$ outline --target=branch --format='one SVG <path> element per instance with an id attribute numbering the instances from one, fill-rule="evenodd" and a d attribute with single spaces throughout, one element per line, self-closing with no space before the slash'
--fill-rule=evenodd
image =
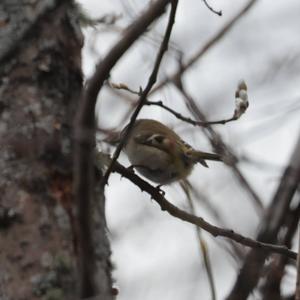
<path id="1" fill-rule="evenodd" d="M 200 204 L 205 206 L 208 210 L 211 215 L 218 221 L 219 226 L 223 227 L 227 227 L 227 225 L 223 217 L 217 209 L 213 206 L 211 201 L 202 193 L 197 189 L 186 179 L 185 178 L 185 183 L 188 187 L 189 190 L 194 197 Z M 245 256 L 245 254 L 236 243 L 231 240 L 227 241 L 219 241 L 220 247 L 227 251 L 229 255 L 231 255 L 232 258 L 237 261 L 241 261 Z M 226 242 L 229 242 L 229 246 L 228 248 Z"/>
<path id="2" fill-rule="evenodd" d="M 214 9 L 214 8 L 210 6 L 206 0 L 202 0 L 208 9 L 215 14 L 219 15 L 217 16 L 222 16 L 222 11 L 220 10 L 218 11 Z"/>
<path id="3" fill-rule="evenodd" d="M 211 125 L 220 124 L 225 124 L 232 121 L 238 120 L 245 111 L 247 107 L 240 107 L 237 103 L 232 118 L 216 121 L 207 121 L 203 113 L 200 111 L 195 102 L 192 98 L 185 90 L 180 79 L 178 79 L 175 83 L 178 89 L 186 99 L 191 112 L 195 115 L 198 120 L 200 119 L 203 121 L 196 121 L 190 118 L 183 116 L 176 111 L 165 105 L 164 105 L 162 101 L 151 101 L 147 100 L 144 105 L 155 105 L 161 107 L 171 113 L 176 117 L 181 120 L 196 126 L 206 127 L 211 135 L 209 137 L 206 131 L 205 133 L 209 138 L 216 151 L 223 155 L 227 152 L 230 159 L 227 158 L 228 162 L 236 176 L 241 183 L 246 189 L 250 194 L 255 203 L 255 207 L 260 214 L 263 209 L 262 203 L 259 197 L 255 192 L 236 165 L 237 159 L 229 150 L 219 136 L 215 132 L 211 127 Z M 121 89 L 137 95 L 141 94 L 140 93 L 131 89 L 125 84 L 116 84 L 112 83 L 111 87 L 115 89 L 121 90 Z M 236 92 L 236 100 L 243 96 L 239 95 L 243 90 L 245 94 L 247 89 L 245 82 L 241 81 L 238 85 Z"/>
<path id="4" fill-rule="evenodd" d="M 159 106 L 172 114 L 177 118 L 183 121 L 193 125 L 196 126 L 207 127 L 211 125 L 224 125 L 227 123 L 238 120 L 238 119 L 236 116 L 226 119 L 214 121 L 197 121 L 192 119 L 188 117 L 186 117 L 169 107 L 165 105 L 164 105 L 162 101 L 148 101 L 144 104 L 147 105 Z"/>
<path id="5" fill-rule="evenodd" d="M 195 226 L 196 232 L 197 242 L 199 246 L 200 254 L 203 258 L 204 264 L 208 278 L 209 286 L 210 286 L 211 296 L 212 300 L 216 300 L 217 295 L 216 294 L 215 281 L 214 279 L 212 267 L 207 244 L 201 233 L 201 229 L 199 226 Z M 195 208 L 192 200 L 188 182 L 183 180 L 180 184 L 180 185 L 182 189 L 185 194 L 188 201 L 191 214 L 195 215 Z"/>
<path id="6" fill-rule="evenodd" d="M 277 242 L 277 235 L 289 210 L 290 204 L 296 191 L 299 187 L 300 179 L 300 158 L 299 154 L 300 150 L 300 134 L 297 143 L 291 156 L 290 161 L 283 174 L 277 190 L 269 207 L 266 211 L 263 224 L 259 227 L 261 228 L 258 235 L 257 240 L 272 243 Z M 268 256 L 268 254 L 252 250 L 248 254 L 241 269 L 234 286 L 228 297 L 225 299 L 230 300 L 243 300 L 247 299 L 249 295 L 257 284 L 260 277 L 260 273 L 265 260 Z"/>
<path id="7" fill-rule="evenodd" d="M 298 244 L 299 242 L 298 249 L 297 266 L 297 278 L 296 285 L 295 300 L 300 300 L 300 258 L 299 254 L 300 248 L 300 224 L 299 222 L 298 229 L 298 240 L 299 238 Z"/>
<path id="8" fill-rule="evenodd" d="M 202 47 L 193 55 L 195 56 L 190 57 L 185 64 L 182 64 L 172 75 L 168 76 L 159 83 L 151 92 L 151 94 L 152 94 L 160 89 L 167 84 L 173 81 L 175 81 L 184 74 L 185 71 L 187 70 L 196 62 L 213 46 L 228 32 L 245 13 L 254 5 L 257 0 L 250 0 L 246 5 L 246 6 L 239 11 L 218 33 L 214 36 Z"/>
<path id="9" fill-rule="evenodd" d="M 237 159 L 235 155 L 229 149 L 222 140 L 220 136 L 216 133 L 210 125 L 206 126 L 207 131 L 203 131 L 209 139 L 216 152 L 224 156 L 225 162 L 231 167 L 233 172 L 247 192 L 250 194 L 254 202 L 256 210 L 260 214 L 262 213 L 263 209 L 262 201 L 250 185 L 237 166 Z M 205 116 L 202 112 L 198 107 L 195 101 L 187 92 L 184 87 L 179 77 L 178 80 L 174 83 L 179 91 L 184 97 L 186 101 L 188 107 L 191 113 L 198 119 L 206 122 Z"/>
<path id="10" fill-rule="evenodd" d="M 183 121 L 193 125 L 196 126 L 207 127 L 210 125 L 224 125 L 227 123 L 238 120 L 239 116 L 238 115 L 234 113 L 232 117 L 225 119 L 214 121 L 197 121 L 192 119 L 188 117 L 186 117 L 169 107 L 164 104 L 161 100 L 159 101 L 155 101 L 145 100 L 147 101 L 143 104 L 146 105 L 151 106 L 158 106 L 164 109 L 172 114 L 177 118 Z M 137 95 L 141 96 L 141 93 L 133 90 L 126 85 L 122 83 L 118 84 L 112 83 L 111 82 L 110 87 L 115 90 L 124 90 L 129 92 L 135 95 Z M 131 101 L 133 102 L 129 103 L 133 106 L 137 106 L 136 102 Z"/>
<path id="11" fill-rule="evenodd" d="M 264 300 L 275 299 L 279 299 L 281 296 L 281 292 L 280 285 L 281 287 L 281 282 L 285 274 L 286 266 L 290 261 L 287 257 L 275 255 L 272 255 L 272 259 L 270 263 L 266 266 L 267 270 L 267 274 L 264 279 L 263 284 L 260 288 L 261 299 Z M 300 214 L 300 199 L 298 196 L 298 206 L 294 209 L 290 209 L 288 213 L 286 214 L 284 224 L 283 222 L 282 228 L 285 228 L 284 232 L 281 233 L 285 236 L 280 236 L 280 243 L 284 244 L 291 249 L 293 239 L 297 231 Z"/>
<path id="12" fill-rule="evenodd" d="M 297 258 L 297 254 L 289 249 L 285 246 L 271 244 L 257 241 L 234 232 L 233 230 L 220 228 L 207 222 L 202 218 L 188 213 L 180 209 L 168 201 L 166 199 L 160 189 L 154 187 L 133 172 L 131 168 L 126 168 L 116 161 L 113 167 L 112 171 L 118 173 L 132 182 L 136 185 L 143 191 L 147 192 L 151 197 L 155 201 L 158 203 L 162 210 L 167 211 L 170 215 L 187 222 L 198 226 L 215 237 L 222 236 L 230 239 L 242 245 L 268 252 L 273 252 L 288 256 L 290 258 L 295 260 Z M 104 164 L 108 165 L 111 159 L 100 152 L 96 154 L 96 162 L 98 166 Z M 106 162 L 102 161 L 106 160 Z"/>
<path id="13" fill-rule="evenodd" d="M 120 142 L 115 151 L 111 162 L 103 178 L 102 184 L 104 185 L 106 184 L 110 174 L 112 172 L 113 166 L 116 162 L 129 136 L 138 115 L 147 100 L 147 96 L 150 91 L 155 83 L 156 83 L 158 71 L 164 54 L 167 50 L 170 37 L 174 22 L 175 22 L 175 17 L 177 6 L 177 0 L 173 0 L 170 14 L 169 19 L 164 37 L 161 44 L 159 51 L 157 55 L 153 70 L 150 76 L 147 84 L 145 89 L 141 93 L 137 106 L 131 117 L 130 123 L 128 125 L 120 141 Z"/>
<path id="14" fill-rule="evenodd" d="M 171 0 L 157 0 L 130 25 L 127 28 L 122 37 L 110 50 L 104 59 L 97 64 L 95 72 L 88 81 L 82 95 L 76 120 L 75 126 L 74 179 L 74 191 L 76 200 L 79 228 L 78 258 L 80 281 L 81 297 L 83 298 L 92 296 L 97 294 L 98 283 L 95 278 L 97 269 L 96 267 L 91 224 L 91 206 L 94 201 L 94 164 L 93 153 L 95 126 L 95 118 L 94 116 L 95 106 L 98 94 L 102 87 L 111 70 L 117 62 L 130 47 L 146 30 L 151 23 L 164 13 L 165 8 Z M 103 218 L 105 217 L 103 212 Z"/>

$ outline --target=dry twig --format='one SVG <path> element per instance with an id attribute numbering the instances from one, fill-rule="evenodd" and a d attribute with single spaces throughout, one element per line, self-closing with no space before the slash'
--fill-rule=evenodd
<path id="1" fill-rule="evenodd" d="M 297 276 L 296 287 L 295 300 L 300 300 L 300 258 L 299 254 L 300 248 L 300 224 L 299 222 L 298 229 L 298 236 L 299 240 L 298 243 L 299 243 L 298 250 L 297 267 Z"/>
<path id="2" fill-rule="evenodd" d="M 222 16 L 222 12 L 220 9 L 219 11 L 214 9 L 212 6 L 210 6 L 206 0 L 202 0 L 208 9 L 213 12 L 213 13 L 219 15 L 217 16 Z"/>
<path id="3" fill-rule="evenodd" d="M 273 254 L 271 258 L 271 262 L 266 266 L 267 270 L 267 274 L 263 280 L 263 284 L 260 288 L 261 300 L 277 299 L 282 298 L 280 286 L 284 275 L 286 274 L 286 267 L 290 260 L 286 257 Z M 298 200 L 298 206 L 294 209 L 290 209 L 290 211 L 286 214 L 284 224 L 283 222 L 282 227 L 286 229 L 282 233 L 283 236 L 280 236 L 280 242 L 290 248 L 292 247 L 292 242 L 296 232 L 297 232 L 298 225 L 300 214 L 300 197 Z"/>
<path id="4" fill-rule="evenodd" d="M 237 158 L 229 148 L 222 140 L 220 136 L 216 133 L 210 125 L 206 126 L 207 131 L 203 131 L 209 139 L 216 152 L 224 156 L 225 161 L 232 169 L 234 173 L 242 185 L 245 189 L 251 196 L 253 200 L 258 213 L 261 214 L 263 211 L 263 206 L 262 202 L 260 198 L 243 175 L 239 169 L 237 165 Z M 188 107 L 191 113 L 198 119 L 202 121 L 207 122 L 205 115 L 202 112 L 197 105 L 195 101 L 188 93 L 181 82 L 180 78 L 175 82 L 175 85 L 179 91 L 184 97 Z"/>
<path id="5" fill-rule="evenodd" d="M 202 256 L 208 278 L 211 294 L 212 300 L 216 300 L 217 298 L 216 294 L 215 281 L 213 275 L 212 267 L 208 249 L 207 244 L 203 237 L 202 238 L 201 229 L 199 226 L 195 226 L 197 241 L 197 242 L 199 246 L 200 253 Z M 195 209 L 191 196 L 189 188 L 189 183 L 185 181 L 180 182 L 181 187 L 186 195 L 190 208 L 191 214 L 195 215 Z"/>
<path id="6" fill-rule="evenodd" d="M 147 192 L 151 197 L 155 201 L 160 205 L 161 209 L 167 211 L 171 215 L 177 218 L 187 222 L 198 226 L 211 234 L 215 237 L 220 236 L 228 238 L 236 242 L 249 247 L 261 250 L 263 252 L 272 252 L 280 254 L 285 255 L 290 258 L 296 260 L 297 254 L 289 249 L 285 246 L 279 245 L 275 245 L 254 240 L 237 233 L 230 229 L 220 228 L 209 223 L 202 218 L 188 213 L 180 209 L 168 201 L 164 196 L 160 189 L 154 187 L 140 177 L 135 174 L 130 168 L 126 168 L 120 164 L 121 163 L 116 162 L 113 167 L 112 172 L 116 172 L 118 173 L 132 182 L 136 185 L 143 191 Z M 100 165 L 103 165 L 103 159 L 107 160 L 106 164 L 108 165 L 111 159 L 107 156 L 101 153 L 97 154 L 96 162 L 101 161 Z"/>
<path id="7" fill-rule="evenodd" d="M 143 34 L 151 23 L 164 13 L 166 5 L 172 0 L 157 0 L 128 27 L 119 41 L 111 48 L 106 57 L 97 64 L 95 72 L 88 81 L 82 95 L 76 120 L 75 129 L 75 141 L 74 186 L 79 226 L 78 249 L 78 256 L 81 291 L 80 293 L 82 298 L 92 296 L 97 294 L 97 287 L 96 274 L 97 270 L 92 236 L 91 211 L 94 195 L 94 161 L 93 156 L 95 125 L 95 120 L 94 113 L 97 96 L 109 74 L 112 68 L 133 43 Z M 105 218 L 103 210 L 103 217 Z"/>
<path id="8" fill-rule="evenodd" d="M 258 0 L 250 0 L 224 27 L 214 36 L 203 46 L 191 57 L 187 59 L 187 62 L 182 64 L 173 74 L 168 76 L 159 83 L 151 92 L 152 94 L 160 89 L 169 83 L 178 80 L 184 73 L 187 70 L 195 63 L 222 38 L 236 23 L 245 13 L 249 11 L 249 10 Z"/>
<path id="9" fill-rule="evenodd" d="M 156 106 L 160 107 L 174 115 L 177 118 L 183 121 L 191 124 L 195 126 L 208 127 L 206 126 L 213 125 L 224 125 L 227 123 L 238 120 L 240 116 L 233 114 L 233 116 L 229 118 L 220 120 L 212 121 L 197 121 L 192 119 L 188 117 L 186 117 L 179 113 L 175 110 L 163 104 L 163 101 L 153 101 L 147 100 L 144 105 L 152 106 Z M 121 83 L 122 84 L 116 84 L 112 83 L 111 86 L 114 90 L 124 90 L 129 92 L 135 95 L 137 95 L 141 96 L 141 92 L 133 90 L 126 85 Z M 135 106 L 138 104 L 135 102 L 131 101 L 131 106 Z"/>
<path id="10" fill-rule="evenodd" d="M 177 0 L 173 0 L 171 3 L 172 5 L 168 23 L 165 34 L 163 39 L 158 53 L 156 59 L 153 70 L 150 76 L 147 84 L 144 90 L 140 92 L 140 97 L 136 108 L 131 117 L 130 122 L 127 127 L 115 151 L 111 162 L 103 178 L 102 184 L 105 185 L 113 168 L 113 166 L 117 160 L 130 134 L 131 130 L 140 111 L 145 104 L 147 100 L 147 96 L 151 90 L 157 79 L 157 76 L 162 59 L 165 52 L 167 51 L 172 29 L 175 21 L 175 17 L 177 6 Z"/>
<path id="11" fill-rule="evenodd" d="M 300 149 L 300 134 L 293 153 L 279 183 L 277 190 L 269 207 L 265 212 L 263 223 L 257 237 L 257 240 L 272 243 L 276 243 L 278 233 L 289 210 L 290 204 L 294 195 L 299 187 L 300 181 L 300 159 L 299 155 Z M 257 284 L 260 277 L 260 273 L 265 260 L 268 256 L 268 253 L 263 253 L 252 249 L 247 255 L 233 288 L 226 300 L 246 300 Z"/>

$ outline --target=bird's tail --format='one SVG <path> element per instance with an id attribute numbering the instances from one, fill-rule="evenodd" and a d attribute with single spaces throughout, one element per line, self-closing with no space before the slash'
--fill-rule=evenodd
<path id="1" fill-rule="evenodd" d="M 214 153 L 210 153 L 199 151 L 198 150 L 195 154 L 195 160 L 201 164 L 206 167 L 208 167 L 207 162 L 206 164 L 205 160 L 222 161 L 222 157 L 219 155 Z"/>

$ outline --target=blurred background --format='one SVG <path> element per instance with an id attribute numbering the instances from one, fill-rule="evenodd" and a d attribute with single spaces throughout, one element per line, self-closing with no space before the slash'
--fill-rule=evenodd
<path id="1" fill-rule="evenodd" d="M 239 159 L 239 169 L 266 207 L 270 201 L 278 185 L 283 169 L 288 162 L 300 130 L 300 41 L 299 37 L 300 19 L 300 2 L 296 0 L 277 1 L 261 0 L 255 3 L 202 57 L 187 70 L 182 78 L 186 89 L 193 97 L 209 121 L 232 117 L 235 105 L 234 93 L 239 80 L 244 79 L 248 85 L 249 107 L 246 113 L 237 121 L 213 127 Z M 115 266 L 114 277 L 120 292 L 118 300 L 186 299 L 210 299 L 210 290 L 194 227 L 163 212 L 149 196 L 131 183 L 116 174 L 112 174 L 106 192 L 107 219 Z M 260 218 L 252 198 L 229 168 L 223 164 L 211 162 L 208 169 L 197 165 L 189 179 L 195 190 L 193 201 L 197 215 L 218 226 L 230 228 L 246 236 L 255 237 L 259 228 Z M 210 0 L 209 4 L 215 9 L 223 12 L 222 18 L 214 14 L 200 0 L 186 0 L 179 3 L 168 52 L 165 56 L 159 72 L 158 84 L 169 74 L 173 74 L 178 67 L 179 58 L 185 62 L 208 43 L 249 2 L 245 1 Z M 135 19 L 148 2 L 143 0 L 104 0 L 100 1 L 80 0 L 83 7 L 92 18 L 103 18 L 103 22 L 95 27 L 85 29 L 85 45 L 83 53 L 83 65 L 86 78 L 94 71 L 96 62 L 103 57 L 120 37 L 123 29 Z M 136 91 L 145 86 L 152 70 L 155 58 L 165 30 L 168 14 L 165 14 L 121 59 L 111 74 L 110 83 L 123 84 Z M 241 262 L 226 239 L 213 237 L 203 231 L 202 235 L 207 244 L 218 299 L 223 299 L 230 291 L 235 281 Z M 115 90 L 107 85 L 100 93 L 96 114 L 99 128 L 105 130 L 120 129 L 127 124 L 136 96 L 125 91 Z M 183 122 L 159 107 L 147 106 L 142 109 L 140 118 L 154 118 L 173 128 L 186 141 L 196 148 L 205 151 L 213 151 L 209 141 L 201 129 Z M 148 98 L 154 101 L 160 101 L 184 115 L 191 117 L 182 96 L 173 85 L 169 83 Z M 190 210 L 186 196 L 178 184 L 163 187 L 167 199 L 182 209 Z M 288 268 L 282 288 L 285 293 L 293 292 L 295 285 L 296 269 Z M 103 134 L 99 138 L 99 147 L 106 151 L 114 151 L 101 141 Z M 248 248 L 238 246 L 241 255 L 246 255 Z M 125 156 L 121 156 L 120 160 L 125 166 L 130 165 Z M 259 299 L 259 295 L 254 293 L 250 299 Z"/>

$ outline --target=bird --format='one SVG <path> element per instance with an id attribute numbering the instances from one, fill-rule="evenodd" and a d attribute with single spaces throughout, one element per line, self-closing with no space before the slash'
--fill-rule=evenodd
<path id="1" fill-rule="evenodd" d="M 132 165 L 130 167 L 137 170 L 139 174 L 152 181 L 160 186 L 167 185 L 176 181 L 184 180 L 192 171 L 195 164 L 199 163 L 205 167 L 208 167 L 206 160 L 222 161 L 222 157 L 218 154 L 205 152 L 196 150 L 191 146 L 180 138 L 178 134 L 162 123 L 153 119 L 137 119 L 133 126 L 127 141 L 124 146 L 124 151 Z M 122 131 L 121 136 L 127 131 L 128 124 Z"/>

